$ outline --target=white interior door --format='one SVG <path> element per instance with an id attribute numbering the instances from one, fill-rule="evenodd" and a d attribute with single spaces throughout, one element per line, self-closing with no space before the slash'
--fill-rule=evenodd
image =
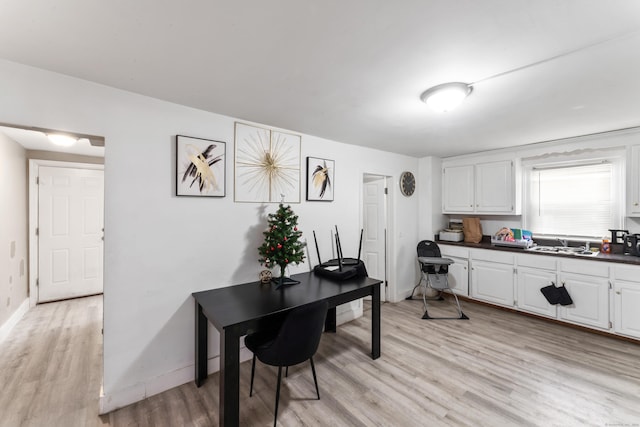
<path id="1" fill-rule="evenodd" d="M 381 290 L 381 299 L 386 300 L 385 290 L 386 280 L 386 201 L 385 196 L 386 180 L 384 176 L 365 175 L 363 182 L 363 257 L 367 270 L 369 276 L 384 281 Z"/>
<path id="2" fill-rule="evenodd" d="M 40 166 L 39 170 L 38 193 L 38 302 L 44 302 L 102 293 L 103 289 L 103 227 L 104 183 L 103 170 Z"/>

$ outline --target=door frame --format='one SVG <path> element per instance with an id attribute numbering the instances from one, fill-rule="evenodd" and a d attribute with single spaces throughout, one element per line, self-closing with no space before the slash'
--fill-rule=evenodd
<path id="1" fill-rule="evenodd" d="M 37 180 L 39 176 L 39 170 L 40 166 L 67 168 L 99 170 L 104 170 L 104 164 L 97 164 L 59 161 L 36 159 L 29 159 L 29 183 L 28 188 L 29 194 L 28 203 L 29 217 L 28 226 L 29 234 L 28 238 L 29 242 L 29 267 L 28 271 L 29 283 L 29 308 L 35 307 L 38 301 L 38 289 L 37 285 L 39 266 L 39 239 L 36 230 L 39 225 L 38 211 L 39 209 L 39 193 Z M 103 264 L 103 278 L 104 276 L 104 262 Z"/>
<path id="2" fill-rule="evenodd" d="M 370 172 L 363 172 L 360 182 L 360 228 L 364 229 L 364 189 L 365 179 L 372 176 L 384 179 L 385 188 L 387 189 L 384 208 L 385 226 L 385 277 L 383 283 L 384 301 L 396 302 L 396 284 L 395 264 L 393 254 L 395 245 L 393 227 L 394 222 L 392 214 L 393 210 L 394 190 L 393 177 L 385 174 Z"/>

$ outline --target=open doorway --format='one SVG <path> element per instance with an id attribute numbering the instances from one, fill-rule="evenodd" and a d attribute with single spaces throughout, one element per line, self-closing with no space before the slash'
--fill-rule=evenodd
<path id="1" fill-rule="evenodd" d="M 28 242 L 27 282 L 25 292 L 28 296 L 28 308 L 40 302 L 76 297 L 84 295 L 102 293 L 103 261 L 104 183 L 104 137 L 28 126 L 0 123 L 0 130 L 5 144 L 22 148 L 14 150 L 22 159 L 25 168 L 22 194 L 26 203 L 24 238 L 26 247 Z M 91 282 L 90 292 L 74 290 L 57 294 L 58 289 L 41 296 L 38 288 L 42 281 L 43 270 L 48 270 L 51 279 L 58 284 L 75 275 L 85 283 Z M 50 254 L 48 268 L 41 265 L 39 238 L 45 231 L 40 223 L 45 217 L 49 222 L 43 227 L 59 241 L 47 243 Z M 38 179 L 42 176 L 49 191 L 44 197 L 48 203 L 39 203 Z M 73 141 L 71 146 L 55 145 L 53 136 L 62 136 Z M 81 249 L 71 251 L 68 244 L 78 244 Z M 73 191 L 80 197 L 70 197 Z"/>
<path id="2" fill-rule="evenodd" d="M 363 258 L 369 276 L 384 281 L 381 285 L 381 300 L 386 301 L 390 298 L 389 279 L 388 275 L 389 269 L 389 218 L 388 183 L 391 177 L 364 173 L 362 184 L 362 200 Z"/>
<path id="3" fill-rule="evenodd" d="M 40 397 L 59 395 L 61 400 L 97 404 L 103 372 L 103 284 L 104 164 L 104 142 L 98 147 L 92 142 L 103 138 L 84 135 L 85 141 L 76 140 L 76 147 L 58 148 L 48 140 L 48 130 L 7 126 L 0 124 L 0 170 L 10 192 L 0 190 L 0 217 L 0 241 L 3 247 L 10 247 L 9 261 L 20 266 L 10 270 L 9 288 L 3 280 L 0 287 L 3 304 L 0 311 L 9 315 L 0 319 L 0 343 L 6 356 L 0 369 L 11 371 L 8 380 L 17 396 L 29 395 L 31 389 L 51 389 Z M 8 406 L 16 420 L 33 418 L 36 423 L 54 420 L 42 404 L 39 412 L 32 412 L 33 405 Z M 67 284 L 74 275 L 80 278 L 73 289 L 57 293 L 60 289 L 55 286 L 46 294 L 41 293 L 43 272 L 49 272 L 54 285 Z M 73 390 L 66 387 L 70 382 L 67 370 L 59 369 L 60 360 L 72 361 L 81 375 L 73 380 Z M 4 295 L 9 294 L 13 303 L 16 288 L 20 288 L 18 309 L 4 306 Z M 48 264 L 43 265 L 43 238 L 45 234 L 59 241 L 48 241 L 44 247 L 50 255 Z M 25 372 L 33 373 L 33 366 L 37 366 L 34 382 L 23 382 Z M 57 357 L 43 357 L 46 351 L 55 351 Z M 76 298 L 87 294 L 101 294 L 92 297 Z M 38 185 L 43 184 L 46 189 L 39 192 Z M 12 245 L 4 245 L 8 237 Z M 81 138 L 77 133 L 66 135 Z M 90 291 L 84 289 L 88 282 Z"/>

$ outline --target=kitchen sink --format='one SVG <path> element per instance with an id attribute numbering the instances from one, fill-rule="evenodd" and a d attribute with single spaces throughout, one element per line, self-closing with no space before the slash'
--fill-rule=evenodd
<path id="1" fill-rule="evenodd" d="M 585 250 L 585 247 L 576 247 L 554 246 L 547 246 L 541 245 L 539 246 L 534 246 L 527 249 L 528 251 L 537 252 L 556 254 L 567 255 L 584 256 L 588 257 L 595 256 L 600 252 L 596 251 L 594 252 Z"/>

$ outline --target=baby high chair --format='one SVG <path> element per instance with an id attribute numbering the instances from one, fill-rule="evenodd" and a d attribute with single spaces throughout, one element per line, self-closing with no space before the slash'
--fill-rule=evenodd
<path id="1" fill-rule="evenodd" d="M 422 319 L 469 319 L 462 311 L 459 301 L 455 292 L 453 292 L 448 283 L 448 266 L 454 263 L 452 259 L 442 257 L 438 245 L 432 241 L 425 240 L 418 243 L 417 248 L 417 258 L 420 265 L 421 275 L 420 280 L 413 290 L 411 296 L 407 299 L 412 299 L 415 290 L 422 285 L 423 287 L 422 292 L 425 311 Z M 453 295 L 458 309 L 458 317 L 432 317 L 428 314 L 427 305 L 427 289 L 430 288 L 441 292 L 447 290 Z M 439 299 L 443 299 L 441 295 Z"/>

